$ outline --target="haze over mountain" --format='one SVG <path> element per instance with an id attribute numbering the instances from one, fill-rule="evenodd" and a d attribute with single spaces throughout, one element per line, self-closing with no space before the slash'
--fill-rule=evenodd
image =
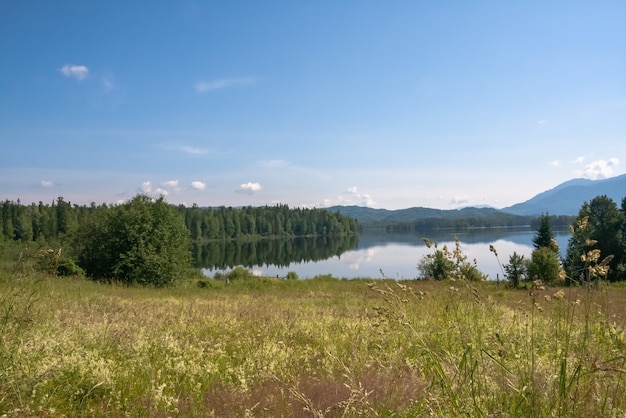
<path id="1" fill-rule="evenodd" d="M 417 219 L 434 218 L 476 218 L 494 216 L 494 214 L 506 214 L 522 216 L 538 216 L 542 214 L 573 216 L 577 215 L 583 203 L 590 200 L 599 195 L 606 195 L 615 201 L 618 206 L 626 195 L 626 174 L 615 177 L 601 180 L 575 179 L 569 180 L 526 201 L 501 209 L 486 207 L 469 207 L 452 210 L 445 210 L 417 207 L 397 210 L 377 209 L 359 206 L 335 206 L 327 208 L 357 219 L 360 224 L 406 222 L 412 222 Z"/>

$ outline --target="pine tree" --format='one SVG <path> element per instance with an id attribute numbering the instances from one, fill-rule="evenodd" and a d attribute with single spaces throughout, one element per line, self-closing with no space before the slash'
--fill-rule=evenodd
<path id="1" fill-rule="evenodd" d="M 547 214 L 543 214 L 540 219 L 540 224 L 535 236 L 532 241 L 535 249 L 538 249 L 544 247 L 550 248 L 558 252 L 558 245 L 556 242 L 555 237 L 551 228 L 550 218 Z"/>

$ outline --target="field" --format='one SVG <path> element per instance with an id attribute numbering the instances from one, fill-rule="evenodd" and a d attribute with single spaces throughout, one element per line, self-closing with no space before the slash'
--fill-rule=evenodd
<path id="1" fill-rule="evenodd" d="M 169 289 L 135 288 L 98 284 L 84 279 L 7 273 L 0 278 L 0 416 L 164 417 L 168 416 L 215 417 L 458 416 L 496 417 L 521 416 L 626 416 L 626 287 L 512 290 L 493 283 L 369 280 L 340 280 L 326 277 L 304 280 L 250 279 L 230 282 L 206 280 L 201 288 L 196 278 Z"/>

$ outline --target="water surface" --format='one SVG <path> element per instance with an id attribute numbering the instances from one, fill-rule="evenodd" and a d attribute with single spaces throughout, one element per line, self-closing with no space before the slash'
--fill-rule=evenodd
<path id="1" fill-rule="evenodd" d="M 514 252 L 529 258 L 533 249 L 532 240 L 537 231 L 529 229 L 509 229 L 503 228 L 474 230 L 460 233 L 435 231 L 424 234 L 391 234 L 384 232 L 366 232 L 358 235 L 358 244 L 355 239 L 340 241 L 331 239 L 275 241 L 273 245 L 280 254 L 279 259 L 255 245 L 250 244 L 240 247 L 235 245 L 221 250 L 230 261 L 214 260 L 210 263 L 202 265 L 206 274 L 211 277 L 216 271 L 223 272 L 237 265 L 244 265 L 259 275 L 274 277 L 285 277 L 289 271 L 295 271 L 300 278 L 311 278 L 317 275 L 329 274 L 338 278 L 357 278 L 361 277 L 376 278 L 413 279 L 419 276 L 417 265 L 420 259 L 434 250 L 426 248 L 422 238 L 428 238 L 441 246 L 446 245 L 453 250 L 455 235 L 459 239 L 462 251 L 467 256 L 469 261 L 476 259 L 479 270 L 488 275 L 491 280 L 503 279 L 503 272 L 497 259 L 489 249 L 490 244 L 494 246 L 498 254 L 500 263 L 507 264 L 510 256 Z M 566 232 L 555 232 L 555 236 L 563 255 L 566 249 L 570 233 Z M 238 261 L 231 252 L 238 253 L 245 262 Z M 265 252 L 265 256 L 258 257 L 260 252 Z M 253 256 L 242 252 L 255 252 Z M 292 258 L 289 253 L 296 248 Z"/>

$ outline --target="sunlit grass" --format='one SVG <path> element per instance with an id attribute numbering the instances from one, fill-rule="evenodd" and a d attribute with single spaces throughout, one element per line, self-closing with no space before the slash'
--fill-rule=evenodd
<path id="1" fill-rule="evenodd" d="M 511 290 L 492 283 L 438 282 L 397 282 L 390 280 L 336 280 L 327 278 L 300 280 L 253 279 L 230 282 L 208 280 L 209 284 L 201 288 L 195 279 L 169 289 L 133 288 L 103 285 L 81 279 L 42 277 L 31 274 L 5 274 L 0 281 L 0 416 L 464 416 L 623 416 L 626 412 L 626 343 L 623 305 L 626 300 L 626 288 Z"/>

